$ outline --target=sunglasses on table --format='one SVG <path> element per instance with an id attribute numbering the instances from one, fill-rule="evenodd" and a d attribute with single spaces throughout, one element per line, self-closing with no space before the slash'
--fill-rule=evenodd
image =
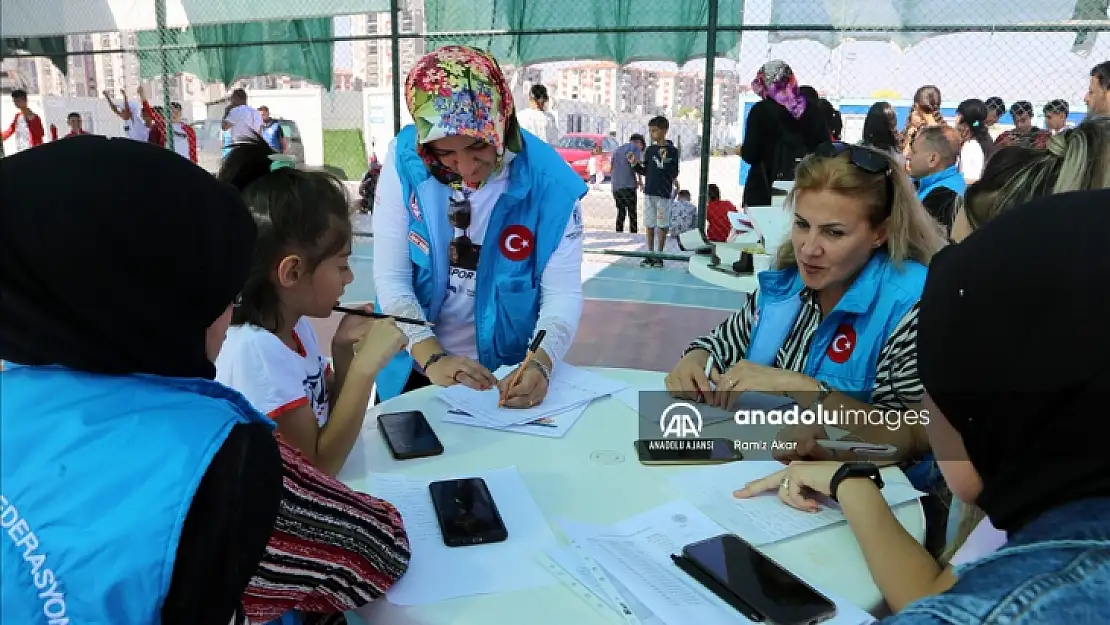
<path id="1" fill-rule="evenodd" d="M 816 156 L 824 158 L 836 158 L 847 152 L 849 156 L 849 161 L 852 165 L 865 172 L 871 174 L 884 176 L 885 184 L 885 211 L 887 215 L 892 213 L 894 191 L 892 177 L 891 161 L 885 156 L 869 148 L 841 142 L 821 143 L 815 151 Z"/>

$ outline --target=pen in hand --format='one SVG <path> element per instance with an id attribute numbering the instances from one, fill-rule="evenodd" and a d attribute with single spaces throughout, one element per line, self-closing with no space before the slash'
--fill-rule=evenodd
<path id="1" fill-rule="evenodd" d="M 539 330 L 529 346 L 525 359 L 515 372 L 498 403 L 498 408 L 503 407 L 509 392 L 519 383 L 524 371 L 534 357 L 536 352 L 546 333 L 546 330 Z"/>

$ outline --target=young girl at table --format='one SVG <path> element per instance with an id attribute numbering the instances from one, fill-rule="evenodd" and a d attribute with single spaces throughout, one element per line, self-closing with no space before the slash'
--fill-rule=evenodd
<path id="1" fill-rule="evenodd" d="M 352 235 L 348 201 L 341 183 L 329 174 L 297 170 L 259 138 L 251 138 L 235 145 L 219 171 L 219 179 L 239 189 L 259 228 L 251 272 L 233 314 L 233 323 L 216 363 L 218 380 L 244 394 L 251 403 L 277 423 L 277 435 L 325 473 L 335 476 L 344 464 L 360 432 L 376 374 L 407 342 L 393 322 L 346 315 L 340 322 L 331 344 L 334 369 L 325 357 L 308 318 L 327 318 L 353 277 L 349 264 Z"/>

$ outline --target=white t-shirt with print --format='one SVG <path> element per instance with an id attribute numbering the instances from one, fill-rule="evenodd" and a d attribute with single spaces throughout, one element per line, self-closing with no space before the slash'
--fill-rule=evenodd
<path id="1" fill-rule="evenodd" d="M 331 373 L 330 365 L 320 349 L 316 334 L 306 318 L 302 318 L 294 325 L 294 336 L 301 348 L 299 352 L 292 349 L 273 333 L 253 325 L 232 326 L 227 332 L 227 336 L 216 362 L 217 375 L 216 380 L 242 393 L 256 409 L 272 418 L 279 419 L 282 414 L 305 405 L 311 405 L 321 428 L 329 417 L 329 391 L 327 381 Z"/>
<path id="2" fill-rule="evenodd" d="M 230 133 L 232 141 L 236 141 L 242 138 L 248 137 L 253 133 L 260 133 L 261 127 L 263 122 L 260 114 L 255 108 L 244 104 L 231 109 L 226 116 L 226 121 L 231 124 Z"/>

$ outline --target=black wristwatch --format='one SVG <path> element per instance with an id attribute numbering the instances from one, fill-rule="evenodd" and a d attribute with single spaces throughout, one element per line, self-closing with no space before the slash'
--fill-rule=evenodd
<path id="1" fill-rule="evenodd" d="M 871 480 L 880 491 L 884 485 L 879 469 L 875 464 L 868 462 L 847 462 L 842 465 L 834 474 L 830 481 L 829 489 L 830 497 L 837 502 L 837 489 L 841 482 L 847 479 L 858 478 L 867 478 Z"/>

